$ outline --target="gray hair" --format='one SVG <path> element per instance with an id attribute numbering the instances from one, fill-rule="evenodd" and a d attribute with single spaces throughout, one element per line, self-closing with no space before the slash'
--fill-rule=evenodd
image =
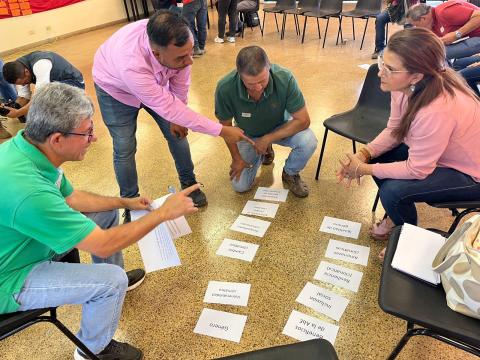
<path id="1" fill-rule="evenodd" d="M 261 73 L 267 66 L 268 70 L 270 67 L 270 62 L 266 53 L 261 47 L 257 46 L 249 46 L 241 49 L 237 56 L 236 63 L 237 70 L 239 74 L 243 74 L 251 76 L 255 76 Z"/>
<path id="2" fill-rule="evenodd" d="M 414 21 L 419 21 L 421 17 L 425 16 L 430 13 L 430 12 L 432 8 L 431 6 L 423 3 L 419 3 L 409 9 L 406 14 L 406 19 Z"/>
<path id="3" fill-rule="evenodd" d="M 36 92 L 32 98 L 30 107 L 27 116 L 27 120 L 25 130 L 25 135 L 33 141 L 37 143 L 44 143 L 50 135 L 57 132 L 65 134 L 80 126 L 82 121 L 92 117 L 94 113 L 94 107 L 92 101 L 88 98 L 83 90 L 63 83 L 54 82 L 44 85 Z"/>

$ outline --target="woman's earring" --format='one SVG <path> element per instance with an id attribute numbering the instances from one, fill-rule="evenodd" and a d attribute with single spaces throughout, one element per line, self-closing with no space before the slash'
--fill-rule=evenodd
<path id="1" fill-rule="evenodd" d="M 410 91 L 413 93 L 414 92 L 416 88 L 415 84 L 411 84 L 410 87 Z"/>

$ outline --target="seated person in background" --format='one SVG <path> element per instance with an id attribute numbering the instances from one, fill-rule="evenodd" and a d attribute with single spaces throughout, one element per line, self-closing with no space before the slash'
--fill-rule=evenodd
<path id="1" fill-rule="evenodd" d="M 282 174 L 282 179 L 297 197 L 308 197 L 308 188 L 299 175 L 316 149 L 317 140 L 313 132 L 309 129 L 310 119 L 304 99 L 295 79 L 290 71 L 270 62 L 264 50 L 257 46 L 248 46 L 239 51 L 236 61 L 236 69 L 227 75 L 218 82 L 215 94 L 215 114 L 222 124 L 231 126 L 233 117 L 236 126 L 240 128 L 254 141 L 255 146 L 243 140 L 237 143 L 231 142 L 226 142 L 232 157 L 230 176 L 233 187 L 237 192 L 244 192 L 251 189 L 258 169 L 262 163 L 268 166 L 273 160 L 274 156 L 272 143 L 292 148 L 291 152 L 285 163 Z"/>
<path id="2" fill-rule="evenodd" d="M 2 71 L 4 63 L 2 59 L 0 59 L 0 103 L 2 108 L 4 103 L 7 103 L 13 101 L 14 103 L 17 97 L 15 88 L 10 84 L 4 80 Z M 0 139 L 5 139 L 11 137 L 11 135 L 0 121 L 0 135 Z M 2 113 L 0 113 L 0 120 L 4 118 Z M 9 110 L 6 110 L 5 112 L 5 113 Z"/>
<path id="3" fill-rule="evenodd" d="M 30 85 L 34 83 L 36 91 L 42 86 L 51 82 L 60 82 L 85 89 L 82 73 L 65 59 L 56 53 L 47 51 L 35 51 L 19 58 L 15 61 L 6 63 L 3 68 L 3 76 L 6 81 L 17 86 L 18 96 L 16 102 L 22 106 L 18 109 L 7 107 L 10 111 L 6 116 L 12 118 L 19 118 L 28 114 L 29 102 L 32 93 Z"/>
<path id="4" fill-rule="evenodd" d="M 28 121 L 25 130 L 21 130 L 14 138 L 0 145 L 0 173 L 2 205 L 0 211 L 0 314 L 58 306 L 65 304 L 82 304 L 82 322 L 77 337 L 94 353 L 99 354 L 100 359 L 138 360 L 142 358 L 142 352 L 130 345 L 112 340 L 118 324 L 127 286 L 136 287 L 144 277 L 143 269 L 127 273 L 122 269 L 123 263 L 121 250 L 136 242 L 161 222 L 197 211 L 187 194 L 199 187 L 195 185 L 169 197 L 162 207 L 149 213 L 137 221 L 118 226 L 118 208 L 147 209 L 151 202 L 145 197 L 129 198 L 107 197 L 73 189 L 60 167 L 66 161 L 82 161 L 92 142 L 96 142 L 92 119 L 94 108 L 91 101 L 82 90 L 65 84 L 51 83 L 36 91 L 31 102 Z M 74 247 L 92 254 L 95 264 L 79 264 L 56 262 L 54 256 L 70 251 Z M 73 355 L 76 360 L 82 360 L 87 358 L 78 348 Z"/>
<path id="5" fill-rule="evenodd" d="M 476 54 L 476 55 L 469 57 L 457 59 L 455 61 L 453 64 L 453 68 L 458 71 L 460 75 L 464 77 L 470 87 L 475 91 L 478 96 L 480 96 L 480 92 L 478 86 L 480 83 L 480 54 Z"/>
<path id="6" fill-rule="evenodd" d="M 391 92 L 391 112 L 387 127 L 371 142 L 354 154 L 348 154 L 348 159 L 337 171 L 338 181 L 347 180 L 347 185 L 365 175 L 371 175 L 378 186 L 381 201 L 387 216 L 372 228 L 371 236 L 376 239 L 387 239 L 393 226 L 409 223 L 417 226 L 416 202 L 441 202 L 480 199 L 480 148 L 477 143 L 480 136 L 480 101 L 457 73 L 445 65 L 445 49 L 440 39 L 427 29 L 411 28 L 396 33 L 391 37 L 383 56 L 379 58 L 379 73 L 382 91 Z"/>
<path id="7" fill-rule="evenodd" d="M 480 52 L 480 8 L 465 1 L 459 0 L 450 0 L 439 5 L 434 8 L 426 4 L 418 4 L 409 9 L 406 16 L 407 22 L 417 27 L 422 27 L 432 30 L 442 41 L 446 47 L 446 59 L 452 59 L 466 57 L 473 55 Z M 457 43 L 455 42 L 468 36 L 469 38 Z"/>

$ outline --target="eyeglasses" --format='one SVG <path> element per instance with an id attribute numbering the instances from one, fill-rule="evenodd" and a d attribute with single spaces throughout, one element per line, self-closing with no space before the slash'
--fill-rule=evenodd
<path id="1" fill-rule="evenodd" d="M 385 76 L 390 77 L 392 74 L 397 73 L 409 73 L 409 71 L 405 70 L 393 70 L 387 67 L 384 62 L 383 60 L 383 56 L 378 56 L 377 62 L 378 60 L 378 66 L 380 71 L 384 72 Z"/>
<path id="2" fill-rule="evenodd" d="M 66 135 L 74 135 L 87 137 L 87 142 L 91 142 L 94 135 L 94 128 L 92 125 L 91 129 L 90 127 L 86 133 L 82 133 L 68 132 L 64 134 Z"/>

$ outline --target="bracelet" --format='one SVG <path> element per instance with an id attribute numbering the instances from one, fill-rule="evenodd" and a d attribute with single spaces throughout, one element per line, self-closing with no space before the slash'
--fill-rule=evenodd
<path id="1" fill-rule="evenodd" d="M 357 172 L 359 167 L 361 163 L 358 163 L 355 169 L 354 176 L 354 178 L 357 178 Z M 361 174 L 360 177 L 362 176 Z"/>
<path id="2" fill-rule="evenodd" d="M 359 154 L 360 153 L 364 155 L 366 159 L 366 162 L 368 162 L 372 159 L 372 155 L 371 154 L 368 150 L 368 149 L 364 147 L 359 150 Z"/>

